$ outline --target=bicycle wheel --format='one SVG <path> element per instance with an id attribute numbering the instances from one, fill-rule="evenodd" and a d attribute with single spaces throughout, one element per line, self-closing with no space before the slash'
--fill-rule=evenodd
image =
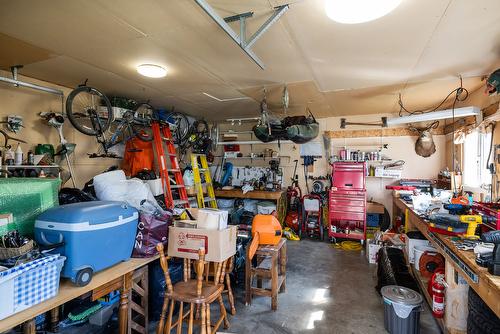
<path id="1" fill-rule="evenodd" d="M 113 112 L 110 102 L 106 96 L 96 89 L 88 86 L 81 86 L 72 91 L 67 98 L 66 103 L 66 111 L 68 118 L 73 126 L 82 133 L 91 136 L 95 136 L 104 133 L 109 127 L 113 119 Z"/>
<path id="2" fill-rule="evenodd" d="M 187 140 L 190 134 L 190 124 L 188 119 L 186 115 L 182 113 L 174 111 L 167 115 L 167 121 L 170 125 L 172 131 L 172 135 L 176 144 L 181 145 Z"/>
<path id="3" fill-rule="evenodd" d="M 134 113 L 134 117 L 132 121 L 131 126 L 135 136 L 141 140 L 146 141 L 153 141 L 153 135 L 151 127 L 151 124 L 155 110 L 150 104 L 146 103 L 142 103 L 136 108 Z"/>

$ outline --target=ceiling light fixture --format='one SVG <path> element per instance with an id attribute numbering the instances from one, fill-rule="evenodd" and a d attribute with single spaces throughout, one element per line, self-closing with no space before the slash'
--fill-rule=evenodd
<path id="1" fill-rule="evenodd" d="M 402 124 L 436 121 L 437 120 L 450 119 L 454 117 L 457 118 L 472 116 L 481 117 L 482 113 L 480 108 L 475 106 L 457 108 L 453 110 L 449 109 L 438 111 L 412 115 L 387 119 L 387 125 L 390 126 Z"/>
<path id="2" fill-rule="evenodd" d="M 368 22 L 384 16 L 394 10 L 403 0 L 325 0 L 325 10 L 328 17 L 337 22 L 347 24 L 354 24 Z"/>
<path id="3" fill-rule="evenodd" d="M 165 77 L 167 74 L 167 70 L 163 67 L 158 65 L 150 64 L 142 64 L 137 66 L 137 72 L 142 75 L 147 77 L 154 78 L 158 78 Z"/>

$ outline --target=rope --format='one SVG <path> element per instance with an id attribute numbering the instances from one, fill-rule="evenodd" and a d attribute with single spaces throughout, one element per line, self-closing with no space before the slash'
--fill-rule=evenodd
<path id="1" fill-rule="evenodd" d="M 331 246 L 337 249 L 340 249 L 348 251 L 357 251 L 362 249 L 363 247 L 360 243 L 353 241 L 343 241 L 339 243 L 336 242 Z"/>

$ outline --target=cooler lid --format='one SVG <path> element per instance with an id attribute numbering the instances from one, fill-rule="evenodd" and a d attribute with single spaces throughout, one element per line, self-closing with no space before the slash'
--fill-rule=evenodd
<path id="1" fill-rule="evenodd" d="M 382 288 L 381 293 L 383 297 L 393 303 L 399 304 L 410 305 L 418 305 L 422 303 L 423 299 L 421 295 L 417 292 L 411 289 L 402 286 L 390 285 Z"/>
<path id="2" fill-rule="evenodd" d="M 104 224 L 115 221 L 120 217 L 124 219 L 133 217 L 137 218 L 137 210 L 124 202 L 112 201 L 90 201 L 63 205 L 49 209 L 44 212 L 37 217 L 36 221 L 58 222 L 62 222 L 66 224 L 79 224 L 83 222 L 87 222 L 91 225 L 98 224 Z"/>

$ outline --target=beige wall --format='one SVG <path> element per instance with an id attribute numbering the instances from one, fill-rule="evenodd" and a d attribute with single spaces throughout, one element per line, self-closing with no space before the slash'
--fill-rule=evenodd
<path id="1" fill-rule="evenodd" d="M 16 88 L 0 82 L 0 118 L 4 118 L 11 113 L 23 116 L 25 127 L 18 136 L 29 143 L 21 145 L 25 153 L 39 143 L 50 143 L 56 146 L 59 142 L 56 131 L 43 123 L 39 118 L 38 113 L 44 111 L 61 111 L 61 99 L 53 95 L 24 88 Z M 435 136 L 437 152 L 429 158 L 423 158 L 416 155 L 413 148 L 416 137 L 404 136 L 402 137 L 352 138 L 331 140 L 334 146 L 353 145 L 379 145 L 383 143 L 389 144 L 389 148 L 383 153 L 394 160 L 403 159 L 406 163 L 404 167 L 403 178 L 435 178 L 439 170 L 446 166 L 445 155 L 445 143 L 444 136 Z M 82 187 L 84 183 L 96 174 L 114 164 L 120 162 L 112 159 L 88 159 L 87 153 L 95 152 L 97 147 L 93 138 L 80 134 L 67 122 L 65 126 L 65 135 L 68 140 L 77 144 L 75 155 L 72 159 L 78 187 Z M 396 181 L 391 179 L 367 179 L 368 197 L 383 203 L 391 213 L 391 202 L 390 191 L 385 190 L 385 186 Z M 282 156 L 292 157 L 281 161 L 284 168 L 284 176 L 287 186 L 293 173 L 293 159 L 299 159 L 299 164 L 303 163 L 299 156 L 299 145 L 283 144 L 279 150 Z M 320 134 L 327 130 L 339 130 L 340 118 L 335 117 L 319 119 L 320 127 Z M 278 145 L 246 145 L 241 147 L 244 154 L 248 155 L 250 151 L 257 153 L 261 152 L 267 147 L 278 150 Z M 314 176 L 325 175 L 330 171 L 326 159 L 320 159 L 315 163 Z M 268 166 L 268 161 L 254 160 L 235 160 L 233 164 L 242 166 L 249 165 Z M 28 78 L 20 77 L 22 80 L 58 88 L 63 90 L 67 96 L 71 89 Z M 358 116 L 348 117 L 348 121 L 378 121 L 378 117 L 372 116 Z M 223 123 L 222 129 L 247 130 L 248 126 L 232 126 Z M 303 167 L 299 165 L 298 170 L 301 187 L 305 192 Z M 359 126 L 350 126 L 347 130 L 364 128 Z M 10 76 L 9 72 L 0 72 L 2 76 Z M 241 136 L 242 141 L 250 137 Z M 317 140 L 322 141 L 322 137 L 318 136 Z M 374 150 L 367 146 L 366 150 Z"/>
<path id="2" fill-rule="evenodd" d="M 383 149 L 383 154 L 394 160 L 404 160 L 403 178 L 436 178 L 439 171 L 446 166 L 445 153 L 445 135 L 434 136 L 437 152 L 427 159 L 417 155 L 414 150 L 414 144 L 417 137 L 406 136 L 392 137 L 341 138 L 332 140 L 332 146 L 369 145 L 365 147 L 359 147 L 360 150 L 372 151 L 382 144 L 388 144 L 388 149 Z M 304 176 L 303 167 L 299 165 L 303 162 L 300 158 L 300 150 L 299 145 L 287 144 L 282 144 L 280 150 L 276 144 L 270 145 L 262 145 L 242 145 L 241 149 L 244 155 L 248 155 L 250 151 L 258 154 L 268 147 L 278 151 L 283 156 L 291 156 L 291 159 L 282 159 L 281 165 L 284 169 L 285 185 L 287 186 L 293 173 L 294 159 L 299 159 L 298 175 L 302 191 L 305 192 Z M 396 182 L 395 179 L 368 178 L 366 183 L 368 198 L 383 203 L 391 213 L 392 207 L 391 191 L 385 189 L 385 186 Z M 323 142 L 321 137 L 324 131 L 340 131 L 340 117 L 317 119 L 320 124 L 320 135 L 316 140 Z M 324 176 L 331 171 L 326 159 L 322 158 L 315 163 L 313 176 Z M 240 159 L 231 161 L 237 166 L 253 165 L 258 166 L 268 166 L 268 161 Z M 356 116 L 348 117 L 348 121 L 357 122 L 371 122 L 381 120 L 378 116 L 371 115 L 367 116 Z M 220 130 L 231 129 L 235 131 L 248 130 L 251 126 L 222 124 Z M 374 127 L 349 126 L 347 130 L 372 129 Z M 249 135 L 240 135 L 240 140 L 250 140 Z M 222 149 L 219 149 L 218 155 L 222 154 Z M 338 147 L 332 153 L 337 154 Z"/>
<path id="3" fill-rule="evenodd" d="M 39 113 L 48 111 L 61 112 L 62 102 L 59 96 L 22 87 L 16 88 L 0 81 L 0 119 L 5 120 L 6 116 L 11 114 L 20 115 L 23 117 L 25 127 L 18 134 L 8 133 L 26 141 L 28 144 L 20 144 L 25 154 L 39 143 L 49 143 L 57 147 L 59 140 L 56 130 L 43 123 L 38 115 Z M 74 129 L 68 120 L 64 125 L 64 133 L 67 140 L 77 144 L 75 153 L 72 160 L 78 187 L 83 187 L 83 184 L 97 173 L 120 161 L 108 159 L 89 159 L 86 154 L 95 152 L 97 147 L 95 141 L 92 137 L 85 136 Z M 72 89 L 21 76 L 18 79 L 29 82 L 61 89 L 64 91 L 66 97 Z M 0 75 L 6 77 L 11 77 L 10 72 L 0 71 Z M 68 182 L 66 186 L 72 186 Z M 64 162 L 63 167 L 67 168 Z M 1 135 L 0 140 L 4 139 Z M 1 141 L 0 146 L 4 145 Z"/>

